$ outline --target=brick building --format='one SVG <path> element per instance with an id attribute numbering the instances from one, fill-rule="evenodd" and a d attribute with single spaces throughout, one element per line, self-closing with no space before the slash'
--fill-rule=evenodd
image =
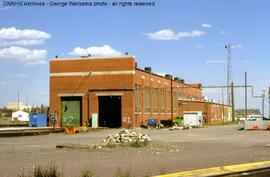
<path id="1" fill-rule="evenodd" d="M 178 99 L 195 100 L 201 101 L 202 97 L 201 84 L 187 84 L 177 78 L 172 79 L 170 75 L 165 76 L 167 77 L 152 73 L 150 68 L 143 70 L 136 67 L 135 57 L 129 56 L 122 56 L 120 57 L 105 57 L 101 58 L 95 57 L 85 58 L 63 59 L 55 58 L 50 61 L 50 113 L 56 113 L 58 118 L 57 126 L 83 126 L 90 122 L 94 114 L 98 114 L 98 124 L 102 127 L 136 127 L 146 123 L 149 118 L 156 118 L 159 123 L 162 120 L 168 120 L 179 115 Z"/>
<path id="2" fill-rule="evenodd" d="M 231 111 L 232 111 L 230 106 L 216 103 L 210 102 L 201 101 L 187 100 L 179 100 L 178 104 L 179 116 L 183 116 L 183 112 L 186 111 L 202 111 L 204 119 L 204 123 L 209 124 L 219 124 L 232 121 L 232 119 L 231 115 L 232 115 Z"/>

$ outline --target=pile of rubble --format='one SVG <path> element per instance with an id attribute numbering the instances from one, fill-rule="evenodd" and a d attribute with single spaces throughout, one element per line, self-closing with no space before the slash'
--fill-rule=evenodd
<path id="1" fill-rule="evenodd" d="M 110 134 L 106 137 L 108 138 L 103 139 L 101 146 L 105 146 L 109 144 L 116 144 L 114 145 L 121 144 L 131 144 L 137 142 L 142 143 L 147 142 L 152 140 L 148 137 L 148 135 L 135 132 L 136 131 L 121 130 L 120 132 L 114 135 Z"/>

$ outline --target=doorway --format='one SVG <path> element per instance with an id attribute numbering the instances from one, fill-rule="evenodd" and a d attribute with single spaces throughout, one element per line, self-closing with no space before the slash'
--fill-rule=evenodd
<path id="1" fill-rule="evenodd" d="M 99 127 L 120 128 L 118 127 L 121 127 L 121 96 L 100 96 L 98 97 L 99 105 Z"/>
<path id="2" fill-rule="evenodd" d="M 82 124 L 82 98 L 80 97 L 61 97 L 62 116 L 62 127 L 80 127 Z"/>

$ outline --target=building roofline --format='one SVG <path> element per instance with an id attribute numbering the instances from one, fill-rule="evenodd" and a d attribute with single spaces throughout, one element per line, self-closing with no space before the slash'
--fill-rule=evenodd
<path id="1" fill-rule="evenodd" d="M 228 107 L 232 107 L 230 105 L 219 103 L 206 101 L 192 100 L 180 100 L 183 102 L 191 102 L 202 103 L 213 104 L 220 105 Z"/>
<path id="2" fill-rule="evenodd" d="M 50 59 L 50 61 L 60 61 L 75 60 L 82 60 L 97 59 L 112 59 L 127 58 L 134 58 L 134 59 L 137 57 L 130 55 L 127 55 L 123 56 L 105 56 L 91 57 L 92 56 L 88 57 L 83 58 L 85 57 L 81 58 L 82 57 L 73 58 L 55 58 L 55 57 Z"/>
<path id="3" fill-rule="evenodd" d="M 164 79 L 167 79 L 169 81 L 171 80 L 166 77 L 152 72 L 149 72 L 139 68 L 136 68 L 136 70 L 144 72 L 148 74 L 149 74 L 160 77 Z M 199 88 L 194 86 L 193 86 L 187 83 L 182 82 L 178 82 L 172 79 L 173 81 L 173 82 L 186 85 L 187 86 L 189 86 L 193 88 Z"/>

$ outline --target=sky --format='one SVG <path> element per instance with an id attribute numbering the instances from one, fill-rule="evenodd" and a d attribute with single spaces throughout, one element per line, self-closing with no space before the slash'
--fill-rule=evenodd
<path id="1" fill-rule="evenodd" d="M 228 43 L 232 44 L 232 75 L 235 85 L 244 85 L 244 72 L 248 72 L 248 84 L 254 86 L 254 95 L 261 95 L 263 89 L 267 90 L 270 85 L 270 42 L 270 25 L 268 21 L 270 17 L 270 1 L 264 0 L 175 0 L 151 0 L 155 3 L 155 7 L 51 7 L 6 7 L 1 0 L 0 15 L 0 107 L 4 106 L 9 102 L 17 101 L 17 92 L 20 91 L 20 100 L 26 103 L 27 98 L 30 105 L 49 105 L 49 60 L 56 55 L 60 57 L 76 57 L 90 53 L 97 56 L 122 55 L 126 52 L 135 56 L 140 68 L 150 66 L 155 73 L 171 73 L 175 76 L 182 78 L 188 83 L 195 83 L 200 82 L 205 86 L 215 86 L 226 85 L 227 67 L 227 52 L 224 46 Z M 221 89 L 203 89 L 204 95 L 211 99 L 221 102 Z M 244 108 L 244 89 L 235 89 L 235 102 L 236 108 Z M 252 98 L 249 89 L 248 108 L 261 108 L 261 100 Z M 104 0 L 104 1 L 112 4 L 113 0 Z M 264 105 L 268 108 L 268 98 Z"/>

